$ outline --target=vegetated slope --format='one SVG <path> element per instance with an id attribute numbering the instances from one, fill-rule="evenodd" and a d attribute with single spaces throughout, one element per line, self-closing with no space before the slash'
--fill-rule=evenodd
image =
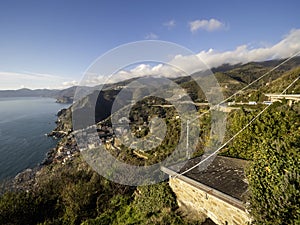
<path id="1" fill-rule="evenodd" d="M 189 224 L 177 210 L 177 203 L 174 195 L 166 183 L 162 183 L 147 187 L 132 188 L 114 183 L 100 176 L 87 165 L 78 153 L 75 157 L 65 163 L 52 163 L 42 168 L 35 176 L 32 187 L 23 190 L 8 192 L 0 197 L 0 224 L 7 224 L 136 224 Z M 289 222 L 299 221 L 299 188 L 299 181 L 297 172 L 300 167 L 298 159 L 299 151 L 299 103 L 289 107 L 285 104 L 276 103 L 272 107 L 229 146 L 224 153 L 229 156 L 257 160 L 250 171 L 250 183 L 254 197 L 251 201 L 256 208 L 254 213 L 256 221 L 270 221 L 270 224 L 283 224 L 283 219 Z M 228 94 L 232 93 L 253 80 L 267 70 L 260 65 L 256 67 L 256 72 L 251 73 L 252 64 L 241 65 L 242 69 L 236 67 L 226 71 L 217 72 L 216 76 L 223 88 L 228 90 Z M 90 102 L 96 102 L 96 122 L 109 117 L 111 105 L 119 91 L 118 87 L 113 85 L 101 91 L 100 96 L 95 92 L 78 102 L 83 114 L 86 107 L 90 110 L 94 107 Z M 149 98 L 135 105 L 131 114 L 132 122 L 136 121 L 138 125 L 142 124 L 148 117 L 139 111 L 147 112 L 150 116 L 155 113 L 165 117 L 171 125 L 171 129 L 178 127 L 166 110 L 158 109 L 151 111 L 147 101 L 152 103 L 153 99 Z M 253 117 L 258 111 L 236 110 L 229 121 L 232 125 L 229 131 L 231 135 L 237 131 Z M 174 80 L 184 87 L 194 101 L 204 99 L 203 94 L 190 78 L 185 77 Z M 61 111 L 59 118 L 62 130 L 66 129 L 67 134 L 72 127 L 72 115 L 71 108 Z M 72 134 L 62 137 L 59 145 L 67 148 Z M 210 120 L 209 115 L 202 120 L 205 127 L 200 128 L 209 133 Z M 270 84 L 276 86 L 280 84 L 280 80 Z M 275 144 L 277 140 L 281 141 L 279 147 Z M 286 149 L 293 149 L 291 155 Z M 245 77 L 249 70 L 249 79 Z M 95 124 L 95 117 L 90 122 Z M 193 224 L 201 224 L 200 220 Z M 159 158 L 165 158 L 162 153 Z M 279 77 L 281 73 L 273 75 Z M 287 147 L 281 147 L 286 143 Z M 283 196 L 281 190 L 285 191 Z M 204 132 L 204 137 L 208 134 Z"/>
<path id="2" fill-rule="evenodd" d="M 124 148 L 124 146 L 115 146 L 122 148 L 121 152 L 117 151 L 118 157 L 124 161 L 129 161 L 135 164 L 151 164 L 168 156 L 172 151 L 178 142 L 181 128 L 178 120 L 174 119 L 177 115 L 173 108 L 168 108 L 168 114 L 165 109 L 158 105 L 167 104 L 161 99 L 156 99 L 150 96 L 148 98 L 135 104 L 131 111 L 130 121 L 132 132 L 139 136 L 143 137 L 147 135 L 150 119 L 156 116 L 163 118 L 168 126 L 168 133 L 159 148 L 155 148 L 155 157 L 151 156 L 150 152 L 141 154 L 148 160 L 137 157 L 132 149 Z M 111 109 L 116 97 L 122 88 L 136 79 L 132 79 L 127 81 L 123 81 L 115 84 L 109 84 L 104 86 L 101 91 L 95 91 L 83 98 L 70 108 L 66 110 L 60 118 L 57 131 L 64 130 L 68 132 L 65 128 L 72 129 L 71 115 L 80 115 L 79 118 L 73 118 L 77 123 L 77 128 L 84 128 L 88 125 L 93 125 L 109 118 L 111 114 Z M 249 79 L 250 83 L 271 69 L 263 67 L 262 63 L 248 63 L 224 72 L 216 72 L 215 75 L 221 86 L 225 96 L 226 97 L 236 92 L 246 85 L 244 80 Z M 258 101 L 264 98 L 262 89 L 271 87 L 276 88 L 276 84 L 282 84 L 282 80 L 290 81 L 287 76 L 293 78 L 299 69 L 292 69 L 293 72 L 274 71 L 270 76 L 277 77 L 283 76 L 284 77 L 270 82 L 267 87 L 265 83 L 260 86 L 259 90 L 247 89 L 237 98 L 247 101 L 251 100 Z M 187 91 L 193 101 L 198 102 L 205 102 L 206 98 L 199 86 L 191 77 L 180 77 L 173 80 Z M 207 136 L 209 132 L 210 115 L 201 117 L 201 130 L 200 141 L 195 155 L 199 155 L 203 152 L 202 148 L 206 145 L 208 140 Z M 129 92 L 125 95 L 128 99 L 123 99 L 117 104 L 126 105 L 126 100 L 132 100 L 132 93 Z M 199 111 L 204 110 L 205 108 L 196 107 Z M 144 87 L 140 87 L 140 92 L 144 92 Z M 267 65 L 272 65 L 276 63 L 268 62 Z M 267 75 L 264 80 L 271 80 Z M 295 74 L 292 76 L 287 74 Z M 76 112 L 74 114 L 70 111 Z M 155 108 L 155 110 L 149 110 Z"/>
<path id="3" fill-rule="evenodd" d="M 92 107 L 91 102 L 96 103 L 95 114 L 96 117 L 94 122 L 98 122 L 104 119 L 109 116 L 111 111 L 111 107 L 115 99 L 115 98 L 122 88 L 131 82 L 139 78 L 134 78 L 136 79 L 132 79 L 116 83 L 117 84 L 108 84 L 101 88 L 101 91 L 97 90 L 90 94 L 86 96 L 80 101 L 78 101 L 78 105 L 77 109 L 88 107 Z M 238 71 L 230 71 L 226 72 L 218 72 L 214 75 L 218 81 L 221 88 L 224 93 L 224 96 L 227 97 L 235 92 L 245 86 L 245 82 L 238 79 L 230 74 L 237 74 L 241 77 L 247 76 L 242 74 Z M 206 97 L 198 83 L 189 76 L 184 77 L 180 77 L 171 79 L 183 88 L 189 95 L 191 99 L 195 102 L 206 102 Z M 256 76 L 252 76 L 252 73 L 247 79 L 253 80 L 261 74 L 257 72 Z M 147 88 L 139 87 L 140 92 L 147 91 Z M 130 92 L 128 92 L 127 98 L 128 102 L 132 96 Z M 244 70 L 250 70 L 253 68 L 248 65 Z M 264 67 L 264 71 L 268 70 Z M 97 89 L 96 87 L 93 89 Z M 148 94 L 151 95 L 151 93 Z"/>
<path id="4" fill-rule="evenodd" d="M 298 224 L 300 220 L 300 191 L 299 193 L 300 183 L 299 175 L 300 162 L 299 158 L 300 150 L 300 102 L 289 105 L 284 101 L 274 103 L 261 115 L 232 141 L 222 152 L 222 154 L 231 157 L 243 158 L 251 161 L 250 165 L 246 172 L 249 183 L 249 192 L 250 212 L 254 220 L 255 224 L 271 224 L 275 225 L 286 224 Z M 230 116 L 228 126 L 228 136 L 232 137 L 251 121 L 263 108 L 257 107 L 251 110 L 244 109 L 234 111 Z"/>
<path id="5" fill-rule="evenodd" d="M 300 67 L 298 67 L 286 72 L 281 76 L 277 79 L 267 84 L 265 87 L 261 88 L 261 91 L 265 93 L 275 93 L 279 94 L 287 88 L 289 84 L 291 84 L 294 80 L 300 76 Z M 300 82 L 295 82 L 287 91 L 285 94 L 300 94 Z"/>
<path id="6" fill-rule="evenodd" d="M 262 102 L 269 99 L 263 94 L 279 94 L 287 88 L 300 74 L 300 67 L 295 67 L 290 70 L 283 72 L 279 72 L 280 76 L 276 75 L 277 78 L 274 80 L 270 80 L 267 82 L 263 83 L 259 87 L 259 88 L 253 90 L 251 87 L 238 95 L 235 99 L 237 101 L 241 101 L 246 102 L 251 101 Z M 300 86 L 299 82 L 296 82 L 289 88 L 285 94 L 299 94 L 300 92 Z"/>
<path id="7" fill-rule="evenodd" d="M 253 223 L 264 225 L 298 224 L 300 221 L 300 191 L 299 193 L 300 183 L 299 175 L 300 162 L 299 158 L 300 150 L 300 102 L 287 103 L 284 99 L 279 102 L 275 102 L 261 115 L 232 141 L 226 148 L 222 150 L 222 154 L 231 157 L 247 159 L 251 161 L 250 165 L 246 172 L 249 185 L 249 211 L 253 219 Z M 249 91 L 244 95 L 244 99 L 259 101 L 264 98 L 263 93 L 282 93 L 295 79 L 299 77 L 300 71 L 300 67 L 296 67 L 284 73 L 279 77 L 255 91 Z M 236 110 L 229 114 L 227 134 L 227 139 L 233 136 L 245 126 L 266 106 L 262 105 L 249 108 L 246 106 L 240 110 Z M 300 94 L 300 79 L 287 90 L 286 94 Z"/>
<path id="8" fill-rule="evenodd" d="M 144 187 L 132 187 L 118 184 L 110 181 L 96 173 L 84 160 L 79 153 L 69 160 L 65 164 L 54 162 L 41 168 L 35 175 L 33 180 L 25 181 L 32 184 L 24 184 L 24 188 L 20 185 L 18 191 L 11 190 L 0 196 L 0 224 L 6 225 L 11 224 L 46 224 L 50 225 L 65 224 L 76 225 L 99 224 L 103 225 L 118 224 L 200 224 L 200 222 L 190 222 L 186 221 L 177 209 L 178 208 L 174 194 L 166 182 Z M 67 147 L 69 137 L 64 137 L 58 145 Z"/>

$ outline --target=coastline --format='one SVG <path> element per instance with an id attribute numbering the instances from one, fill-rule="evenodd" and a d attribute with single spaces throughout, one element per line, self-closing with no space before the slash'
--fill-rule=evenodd
<path id="1" fill-rule="evenodd" d="M 55 122 L 56 123 L 56 127 L 46 135 L 47 137 L 57 139 L 58 141 L 55 147 L 51 148 L 47 151 L 43 160 L 36 165 L 33 165 L 32 168 L 27 168 L 17 174 L 13 177 L 3 179 L 0 183 L 0 195 L 8 191 L 27 191 L 37 185 L 36 179 L 42 169 L 53 163 L 57 163 L 61 158 L 65 162 L 64 154 L 69 160 L 71 158 L 69 153 L 72 151 L 73 155 L 77 151 L 74 140 L 72 134 L 72 129 L 63 130 L 64 126 L 64 118 L 61 118 L 68 109 L 64 108 L 60 110 L 56 113 L 57 118 Z"/>

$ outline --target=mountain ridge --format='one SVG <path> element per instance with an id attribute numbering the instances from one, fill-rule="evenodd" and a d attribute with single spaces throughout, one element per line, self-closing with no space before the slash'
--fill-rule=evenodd
<path id="1" fill-rule="evenodd" d="M 228 64 L 224 64 L 217 67 L 211 68 L 211 70 L 215 75 L 220 83 L 229 83 L 231 86 L 234 82 L 238 89 L 239 88 L 248 84 L 252 81 L 256 79 L 266 73 L 270 71 L 275 67 L 287 59 L 274 59 L 276 60 L 271 60 L 259 62 L 250 62 L 244 64 L 240 63 L 232 65 Z M 93 91 L 98 90 L 119 89 L 119 87 L 124 86 L 134 80 L 139 79 L 137 78 L 129 79 L 110 84 L 98 85 L 94 87 L 88 87 L 74 86 L 64 89 L 45 89 L 47 88 L 35 89 L 23 88 L 15 90 L 0 90 L 0 97 L 4 98 L 9 97 L 45 97 L 54 98 L 60 103 L 72 103 L 74 99 L 75 92 L 78 87 L 86 92 L 92 93 Z M 270 80 L 274 80 L 276 79 L 285 72 L 293 68 L 297 67 L 300 63 L 300 56 L 289 60 L 284 64 L 280 66 L 274 74 L 276 75 L 268 78 Z M 187 77 L 178 77 L 174 78 L 169 78 L 177 83 L 186 83 L 186 86 L 190 85 L 191 78 Z M 263 82 L 269 82 L 265 79 L 255 85 L 259 85 Z"/>

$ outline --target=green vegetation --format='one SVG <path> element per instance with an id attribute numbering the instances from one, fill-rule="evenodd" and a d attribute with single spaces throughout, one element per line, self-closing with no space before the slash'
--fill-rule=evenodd
<path id="1" fill-rule="evenodd" d="M 105 203 L 118 194 L 131 195 L 133 191 L 128 187 L 119 185 L 109 182 L 94 172 L 78 158 L 76 161 L 74 161 L 66 166 L 56 165 L 49 166 L 43 169 L 37 178 L 37 182 L 38 186 L 26 191 L 20 191 L 5 193 L 0 199 L 0 224 L 37 224 L 41 223 L 46 224 L 79 224 L 86 219 L 97 216 L 99 212 L 104 211 L 108 208 Z"/>
<path id="2" fill-rule="evenodd" d="M 78 158 L 74 161 L 65 166 L 59 165 L 52 165 L 43 169 L 37 178 L 39 186 L 27 191 L 8 192 L 0 197 L 0 224 L 22 225 L 35 224 L 53 225 L 58 224 L 78 225 L 81 224 L 174 224 L 191 224 L 186 221 L 177 210 L 177 205 L 175 196 L 168 184 L 164 182 L 156 185 L 139 187 L 137 188 L 116 184 L 107 180 L 91 170 L 92 169 Z"/>
<path id="3" fill-rule="evenodd" d="M 261 89 L 266 93 L 280 93 L 293 81 L 298 77 L 300 76 L 300 67 L 299 67 L 285 73 L 280 77 L 263 88 Z M 293 94 L 300 93 L 300 83 L 298 82 L 295 83 L 295 84 L 290 87 L 286 94 Z"/>
<path id="4" fill-rule="evenodd" d="M 0 196 L 0 224 L 36 224 L 45 225 L 72 224 L 76 225 L 119 224 L 192 224 L 179 211 L 174 194 L 166 182 L 150 186 L 134 187 L 125 186 L 114 183 L 100 176 L 85 163 L 79 155 L 64 164 L 54 162 L 44 167 L 36 174 L 34 185 L 24 190 L 12 190 Z M 285 100 L 280 103 L 275 103 L 221 152 L 222 155 L 250 160 L 250 165 L 246 172 L 249 183 L 250 195 L 249 199 L 250 205 L 249 209 L 255 224 L 300 224 L 300 115 L 300 103 L 289 106 Z M 141 101 L 133 107 L 130 116 L 131 130 L 139 137 L 145 137 L 149 132 L 149 122 L 154 116 L 158 116 L 166 122 L 167 128 L 167 135 L 160 146 L 146 153 L 146 157 L 142 158 L 134 154 L 133 150 L 120 145 L 120 150 L 115 156 L 119 159 L 131 164 L 142 165 L 149 165 L 162 160 L 172 152 L 178 143 L 181 131 L 181 120 L 176 117 L 178 113 L 174 107 L 150 106 L 167 104 L 169 103 L 158 98 L 149 97 Z M 224 69 L 217 71 L 216 76 L 226 96 L 230 95 L 251 82 L 266 72 L 274 65 L 270 63 L 253 63 L 237 66 L 231 66 L 229 71 Z M 300 67 L 287 72 L 285 71 L 295 66 L 292 62 L 290 67 L 274 72 L 247 91 L 238 96 L 234 100 L 251 101 L 265 101 L 264 92 L 280 92 L 293 80 L 300 74 Z M 111 106 L 115 96 L 118 92 L 116 83 L 111 89 L 107 88 L 101 92 L 102 100 L 94 93 L 77 104 L 90 108 L 90 99 L 97 101 L 96 116 L 97 122 L 106 118 L 105 123 L 109 124 L 109 115 Z M 235 110 L 228 114 L 227 140 L 235 134 L 262 110 L 263 105 L 257 105 Z M 209 113 L 199 119 L 200 127 L 200 133 L 199 142 L 193 157 L 200 156 L 203 152 L 204 147 L 215 140 L 209 140 L 211 117 Z M 173 79 L 184 88 L 194 101 L 205 102 L 205 96 L 193 80 L 188 77 Z M 60 121 L 56 132 L 69 132 L 72 127 L 71 108 L 61 112 Z M 299 93 L 299 83 L 294 85 L 288 93 Z M 66 145 L 68 141 L 66 136 L 59 142 Z M 200 113 L 206 109 L 197 107 Z M 85 108 L 77 107 L 84 112 Z M 92 117 L 91 124 L 95 122 Z"/>
<path id="5" fill-rule="evenodd" d="M 242 158 L 251 160 L 251 164 L 247 171 L 250 193 L 250 212 L 254 219 L 254 223 L 263 225 L 271 224 L 275 225 L 284 224 L 300 224 L 300 181 L 299 177 L 300 167 L 300 104 L 295 104 L 290 107 L 285 103 L 275 103 L 251 125 L 243 132 L 239 135 L 223 154 L 228 156 Z M 231 118 L 230 133 L 235 133 L 248 123 L 258 112 L 252 111 L 241 110 L 235 112 Z"/>
<path id="6" fill-rule="evenodd" d="M 285 106 L 274 108 L 270 116 L 263 121 L 262 130 L 264 132 L 261 138 L 262 140 L 259 144 L 248 172 L 248 177 L 250 188 L 251 215 L 252 213 L 256 224 L 271 224 L 275 225 L 284 224 L 300 224 L 300 218 L 300 160 L 299 156 L 300 152 L 300 109 L 299 104 L 290 109 Z M 269 135 L 272 128 L 274 136 Z M 271 128 L 266 128 L 271 126 Z"/>
<path id="7" fill-rule="evenodd" d="M 185 221 L 176 211 L 177 207 L 175 197 L 167 183 L 155 184 L 157 185 L 139 187 L 136 189 L 134 198 L 131 202 L 127 199 L 122 196 L 118 196 L 110 202 L 113 206 L 112 209 L 102 214 L 95 219 L 91 219 L 82 224 L 85 225 L 108 224 L 179 224 L 192 224 Z"/>
<path id="8" fill-rule="evenodd" d="M 263 79 L 259 82 L 260 84 L 261 85 L 254 84 L 250 86 L 250 87 L 240 94 L 235 97 L 235 101 L 240 102 L 238 101 L 246 102 L 251 101 L 262 102 L 266 100 L 267 100 L 267 97 L 263 94 L 268 93 L 270 93 L 279 94 L 287 88 L 289 84 L 295 80 L 300 74 L 300 67 L 296 67 L 296 68 L 286 71 L 282 71 L 275 73 L 273 72 L 267 76 L 265 76 L 269 79 Z M 300 93 L 300 86 L 299 82 L 297 82 L 289 88 L 285 94 L 295 94 Z M 258 87 L 256 89 L 252 88 L 254 87 Z M 278 79 L 273 79 L 276 78 Z"/>
<path id="9" fill-rule="evenodd" d="M 261 144 L 267 140 L 272 142 L 278 138 L 283 138 L 284 140 L 286 134 L 292 132 L 295 128 L 298 117 L 297 113 L 294 109 L 287 106 L 286 104 L 275 103 L 266 111 L 253 123 L 245 130 L 235 138 L 233 142 L 230 143 L 228 147 L 222 154 L 233 157 L 252 160 L 255 154 L 259 149 Z M 231 137 L 235 134 L 241 129 L 257 115 L 262 109 L 262 107 L 257 107 L 259 108 L 253 111 L 244 109 L 236 111 L 231 115 L 229 123 L 228 132 L 229 137 Z"/>
<path id="10" fill-rule="evenodd" d="M 284 140 L 277 140 L 273 142 L 265 143 L 260 145 L 260 148 L 256 154 L 248 172 L 248 178 L 251 192 L 250 199 L 251 205 L 250 212 L 254 219 L 255 224 L 269 225 L 294 224 L 300 224 L 300 178 L 299 145 L 295 146 L 295 143 L 290 140 L 286 139 Z"/>

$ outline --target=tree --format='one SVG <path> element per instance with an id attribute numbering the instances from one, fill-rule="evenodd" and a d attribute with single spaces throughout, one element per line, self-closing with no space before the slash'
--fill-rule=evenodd
<path id="1" fill-rule="evenodd" d="M 260 118 L 253 128 L 253 132 L 257 145 L 252 162 L 247 172 L 250 192 L 250 211 L 254 220 L 254 224 L 272 225 L 287 224 L 300 224 L 300 132 L 300 128 L 299 105 L 295 105 L 294 108 L 289 108 L 285 105 L 279 105 L 276 107 L 272 108 Z"/>
<path id="2" fill-rule="evenodd" d="M 250 199 L 251 207 L 251 215 L 253 216 L 255 224 L 273 225 L 292 224 L 300 224 L 300 161 L 299 157 L 300 151 L 299 147 L 293 146 L 293 143 L 288 140 L 277 140 L 271 143 L 266 142 L 260 145 L 260 148 L 256 154 L 248 172 L 248 177 L 251 195 Z"/>

